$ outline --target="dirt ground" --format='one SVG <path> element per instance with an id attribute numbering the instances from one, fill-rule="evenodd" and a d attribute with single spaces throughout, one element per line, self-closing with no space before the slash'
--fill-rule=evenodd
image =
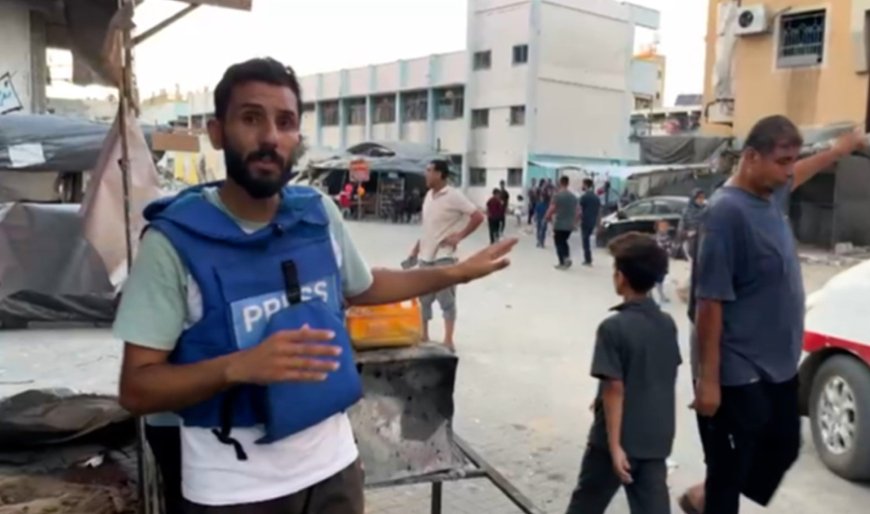
<path id="1" fill-rule="evenodd" d="M 78 484 L 52 477 L 38 476 L 13 476 L 11 477 L 0 477 L 0 514 L 131 514 L 135 512 L 135 506 L 129 488 L 90 484 Z"/>

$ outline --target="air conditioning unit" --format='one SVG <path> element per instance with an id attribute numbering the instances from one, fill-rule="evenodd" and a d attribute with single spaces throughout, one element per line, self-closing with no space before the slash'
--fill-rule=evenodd
<path id="1" fill-rule="evenodd" d="M 735 34 L 741 36 L 745 36 L 763 34 L 769 32 L 771 19 L 766 6 L 762 4 L 749 6 L 742 7 L 738 10 L 736 23 Z"/>

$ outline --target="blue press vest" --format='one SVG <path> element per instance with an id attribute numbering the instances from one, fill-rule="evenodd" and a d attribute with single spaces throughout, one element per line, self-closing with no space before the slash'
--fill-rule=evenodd
<path id="1" fill-rule="evenodd" d="M 246 458 L 238 444 L 227 436 L 232 428 L 263 425 L 265 436 L 257 443 L 270 443 L 303 430 L 349 408 L 362 397 L 362 389 L 344 319 L 341 281 L 329 229 L 329 221 L 320 193 L 308 187 L 293 186 L 283 189 L 281 203 L 273 221 L 265 227 L 251 234 L 245 233 L 231 217 L 204 197 L 201 189 L 209 185 L 186 189 L 175 197 L 154 202 L 144 210 L 149 226 L 167 237 L 201 290 L 203 302 L 203 318 L 182 333 L 170 358 L 174 364 L 190 364 L 222 356 L 255 346 L 277 331 L 298 329 L 307 323 L 312 329 L 331 329 L 337 334 L 334 343 L 342 347 L 339 369 L 322 382 L 285 382 L 265 386 L 243 385 L 179 412 L 185 425 L 221 429 L 214 432 L 222 442 L 235 445 L 240 459 Z"/>

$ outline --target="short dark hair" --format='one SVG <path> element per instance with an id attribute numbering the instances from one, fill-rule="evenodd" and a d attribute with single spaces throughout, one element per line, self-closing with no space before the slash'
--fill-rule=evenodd
<path id="1" fill-rule="evenodd" d="M 594 186 L 594 181 L 590 178 L 584 178 L 582 183 L 584 187 L 593 188 Z"/>
<path id="2" fill-rule="evenodd" d="M 492 191 L 492 194 L 495 195 L 499 195 L 501 192 L 498 188 L 494 188 Z"/>
<path id="3" fill-rule="evenodd" d="M 265 58 L 256 58 L 232 65 L 225 72 L 215 89 L 214 94 L 215 115 L 218 120 L 224 120 L 234 88 L 249 82 L 263 82 L 271 85 L 287 87 L 297 96 L 298 117 L 303 115 L 303 107 L 301 89 L 297 78 L 293 69 L 272 58 Z"/>
<path id="4" fill-rule="evenodd" d="M 623 274 L 633 290 L 639 293 L 647 293 L 666 275 L 668 267 L 668 255 L 657 243 L 652 237 L 636 232 L 630 232 L 614 238 L 609 244 L 608 248 L 615 261 L 615 268 Z"/>
<path id="5" fill-rule="evenodd" d="M 560 185 L 565 186 L 569 185 L 569 177 L 566 175 L 564 175 L 560 177 L 559 181 Z"/>
<path id="6" fill-rule="evenodd" d="M 444 180 L 448 179 L 450 173 L 450 169 L 449 164 L 446 160 L 442 159 L 435 159 L 430 162 L 431 165 L 436 172 L 439 172 Z"/>
<path id="7" fill-rule="evenodd" d="M 768 156 L 778 147 L 786 147 L 791 148 L 803 146 L 803 139 L 799 129 L 790 119 L 781 115 L 772 115 L 759 120 L 751 129 L 745 141 L 744 148 L 754 150 L 764 156 Z"/>

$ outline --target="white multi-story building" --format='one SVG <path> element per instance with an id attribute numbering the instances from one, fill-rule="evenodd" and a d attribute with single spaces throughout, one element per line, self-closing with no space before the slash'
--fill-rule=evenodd
<path id="1" fill-rule="evenodd" d="M 365 141 L 402 140 L 423 143 L 449 156 L 462 172 L 462 183 L 472 198 L 482 203 L 502 180 L 516 191 L 539 177 L 555 178 L 558 168 L 622 165 L 637 160 L 637 148 L 631 140 L 630 119 L 636 95 L 660 95 L 659 63 L 633 59 L 636 28 L 659 29 L 659 12 L 615 0 L 468 0 L 467 50 L 301 77 L 305 113 L 302 130 L 310 146 L 340 149 Z M 191 95 L 191 118 L 200 114 L 192 105 L 211 106 L 208 90 Z"/>

